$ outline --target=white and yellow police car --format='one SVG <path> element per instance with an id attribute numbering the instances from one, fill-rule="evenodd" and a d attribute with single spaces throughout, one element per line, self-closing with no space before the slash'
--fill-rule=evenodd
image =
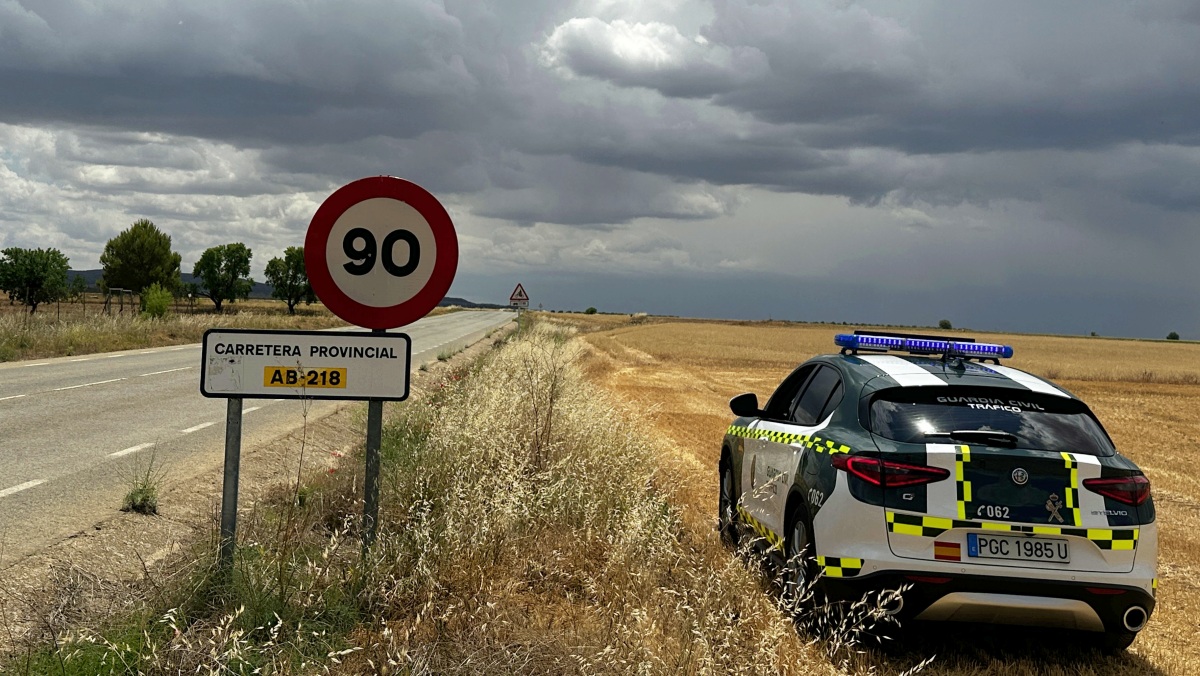
<path id="1" fill-rule="evenodd" d="M 753 540 L 783 560 L 793 585 L 819 577 L 824 592 L 838 598 L 912 585 L 889 610 L 904 618 L 1064 627 L 1093 632 L 1110 651 L 1126 648 L 1147 624 L 1155 606 L 1157 534 L 1149 481 L 1133 462 L 1121 455 L 1090 408 L 1062 387 L 999 362 L 1012 355 L 1012 347 L 964 339 L 859 331 L 835 336 L 840 352 L 809 359 L 784 379 L 761 410 L 755 394 L 741 394 L 729 402 L 736 419 L 725 434 L 719 464 L 719 527 L 730 545 Z"/>

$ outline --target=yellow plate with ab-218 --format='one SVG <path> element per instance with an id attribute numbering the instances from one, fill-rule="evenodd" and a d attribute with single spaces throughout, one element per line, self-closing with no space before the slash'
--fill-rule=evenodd
<path id="1" fill-rule="evenodd" d="M 301 388 L 342 389 L 346 388 L 347 376 L 347 368 L 323 367 L 306 368 L 294 367 L 269 366 L 264 368 L 264 376 L 263 383 L 264 387 Z"/>

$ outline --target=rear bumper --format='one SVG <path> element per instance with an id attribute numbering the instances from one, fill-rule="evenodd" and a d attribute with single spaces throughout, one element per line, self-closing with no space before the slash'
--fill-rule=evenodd
<path id="1" fill-rule="evenodd" d="M 860 598 L 865 591 L 912 586 L 904 595 L 900 617 L 925 620 L 977 622 L 1053 627 L 1091 631 L 1126 631 L 1123 618 L 1131 607 L 1141 607 L 1148 619 L 1155 607 L 1155 598 L 1138 587 L 1076 582 L 1050 581 L 971 575 L 948 575 L 932 573 L 906 573 L 886 571 L 853 578 L 824 578 L 825 590 L 832 598 Z"/>

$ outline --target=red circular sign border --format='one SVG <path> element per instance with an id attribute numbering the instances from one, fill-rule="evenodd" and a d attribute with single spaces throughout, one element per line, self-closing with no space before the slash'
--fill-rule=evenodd
<path id="1" fill-rule="evenodd" d="M 458 243 L 453 224 L 446 210 L 433 195 L 415 183 L 392 176 L 376 176 L 357 180 L 340 187 L 322 203 L 309 224 L 305 239 L 305 261 L 308 277 L 314 293 L 335 315 L 358 326 L 374 329 L 397 328 L 415 322 L 428 314 L 444 298 L 452 283 L 458 265 Z M 433 270 L 429 281 L 415 296 L 397 305 L 386 307 L 367 306 L 349 297 L 334 282 L 325 256 L 328 238 L 336 221 L 351 207 L 360 202 L 376 198 L 390 198 L 404 202 L 418 211 L 431 227 L 437 252 Z"/>

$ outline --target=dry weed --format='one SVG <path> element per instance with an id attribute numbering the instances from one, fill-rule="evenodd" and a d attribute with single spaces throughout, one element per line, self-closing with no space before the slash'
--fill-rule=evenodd
<path id="1" fill-rule="evenodd" d="M 364 589 L 381 621 L 362 629 L 355 642 L 365 649 L 352 657 L 348 671 L 390 668 L 405 673 L 782 673 L 804 671 L 802 656 L 809 654 L 756 575 L 728 556 L 697 548 L 659 486 L 671 480 L 659 475 L 658 452 L 642 425 L 631 423 L 603 395 L 583 382 L 578 365 L 579 346 L 558 332 L 541 329 L 502 349 L 476 372 L 449 383 L 443 395 L 408 419 L 407 445 L 388 480 L 391 529 L 381 540 Z"/>
<path id="2" fill-rule="evenodd" d="M 207 328 L 319 329 L 343 326 L 344 322 L 329 314 L 288 316 L 283 314 L 247 311 L 234 314 L 171 314 L 161 319 L 99 314 L 59 321 L 51 314 L 42 315 L 0 314 L 0 362 L 37 358 L 75 355 L 198 342 Z"/>

